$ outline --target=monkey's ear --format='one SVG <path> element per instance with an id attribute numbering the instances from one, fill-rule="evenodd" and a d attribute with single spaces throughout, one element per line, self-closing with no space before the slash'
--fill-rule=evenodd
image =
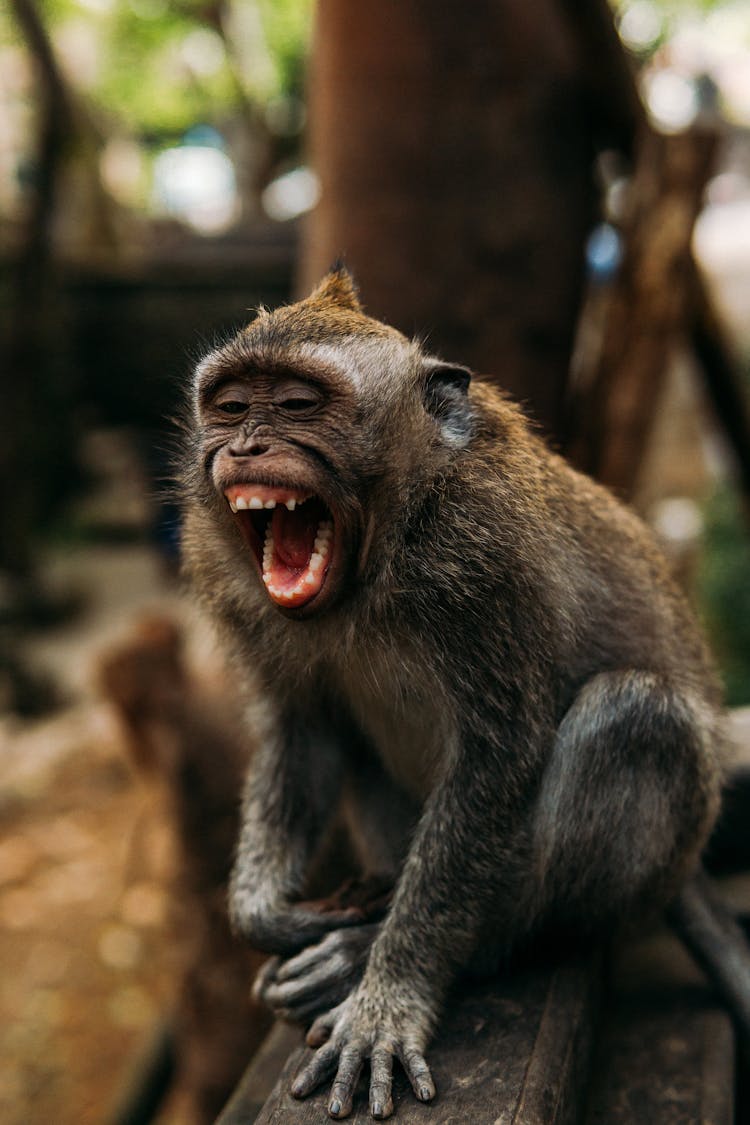
<path id="1" fill-rule="evenodd" d="M 472 433 L 473 414 L 468 395 L 468 390 L 472 375 L 469 369 L 460 365 L 450 364 L 430 358 L 425 361 L 424 399 L 427 410 L 438 422 L 444 438 L 450 444 L 461 447 L 467 445 Z"/>
<path id="2" fill-rule="evenodd" d="M 359 300 L 356 284 L 352 275 L 342 263 L 336 262 L 326 276 L 310 295 L 310 300 L 331 302 L 343 309 L 356 312 L 362 312 L 362 307 Z"/>

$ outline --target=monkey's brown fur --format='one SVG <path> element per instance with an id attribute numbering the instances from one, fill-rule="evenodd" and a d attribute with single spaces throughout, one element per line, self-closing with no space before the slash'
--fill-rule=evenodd
<path id="1" fill-rule="evenodd" d="M 602 489 L 575 472 L 533 435 L 517 407 L 463 370 L 427 356 L 419 344 L 364 316 L 346 271 L 335 271 L 306 301 L 262 315 L 197 369 L 192 432 L 185 460 L 185 554 L 189 575 L 233 647 L 238 682 L 251 670 L 259 685 L 255 722 L 263 743 L 250 772 L 230 896 L 234 925 L 260 947 L 290 958 L 265 975 L 261 989 L 275 1008 L 304 1017 L 319 1011 L 308 1040 L 321 1048 L 292 1085 L 299 1097 L 336 1071 L 328 1113 L 346 1117 L 364 1058 L 371 1063 L 370 1106 L 375 1118 L 391 1113 L 391 1057 L 399 1057 L 422 1101 L 435 1095 L 424 1052 L 450 982 L 463 966 L 492 966 L 533 934 L 556 925 L 577 933 L 641 916 L 670 900 L 695 866 L 717 810 L 720 781 L 720 700 L 711 665 L 686 604 L 643 524 Z M 317 912 L 294 905 L 304 893 L 306 872 L 343 795 L 365 862 L 397 883 L 385 921 L 363 925 L 353 911 Z M 310 514 L 334 526 L 325 571 L 301 561 Z M 276 503 L 268 533 L 262 515 L 229 507 L 251 501 Z M 291 516 L 280 510 L 290 498 L 298 507 Z"/>

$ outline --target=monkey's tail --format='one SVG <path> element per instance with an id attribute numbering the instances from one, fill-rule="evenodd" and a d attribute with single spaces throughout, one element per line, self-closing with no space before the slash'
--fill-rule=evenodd
<path id="1" fill-rule="evenodd" d="M 701 868 L 686 884 L 667 912 L 669 922 L 712 982 L 746 1037 L 750 1040 L 750 945 L 745 933 L 732 912 L 720 899 L 706 873 Z"/>

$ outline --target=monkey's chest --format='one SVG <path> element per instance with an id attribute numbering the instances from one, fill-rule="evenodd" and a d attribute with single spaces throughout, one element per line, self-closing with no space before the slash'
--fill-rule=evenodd
<path id="1" fill-rule="evenodd" d="M 406 686 L 401 678 L 393 682 L 390 677 L 362 677 L 347 674 L 343 686 L 353 717 L 377 754 L 384 768 L 396 784 L 422 802 L 434 786 L 449 748 L 451 724 L 441 707 L 439 696 L 419 683 Z"/>

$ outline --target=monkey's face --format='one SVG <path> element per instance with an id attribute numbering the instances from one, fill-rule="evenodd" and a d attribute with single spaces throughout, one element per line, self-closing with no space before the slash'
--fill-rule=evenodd
<path id="1" fill-rule="evenodd" d="M 230 521 L 272 604 L 296 616 L 320 611 L 342 593 L 356 559 L 363 534 L 363 507 L 356 453 L 349 438 L 354 424 L 355 405 L 342 382 L 327 376 L 320 363 L 313 368 L 287 358 L 280 362 L 258 352 L 247 338 L 205 361 L 199 376 L 198 403 L 206 475 L 222 510 L 216 514 L 223 522 Z M 239 364 L 237 351 L 246 353 Z"/>
<path id="2" fill-rule="evenodd" d="M 468 372 L 425 360 L 416 344 L 345 303 L 317 297 L 261 317 L 199 366 L 196 376 L 196 417 L 202 465 L 210 503 L 219 525 L 254 567 L 269 600 L 287 615 L 308 617 L 331 607 L 362 575 L 372 544 L 380 542 L 404 506 L 414 478 L 424 476 L 432 451 L 457 443 L 456 412 L 451 409 L 450 393 L 464 400 Z"/>

